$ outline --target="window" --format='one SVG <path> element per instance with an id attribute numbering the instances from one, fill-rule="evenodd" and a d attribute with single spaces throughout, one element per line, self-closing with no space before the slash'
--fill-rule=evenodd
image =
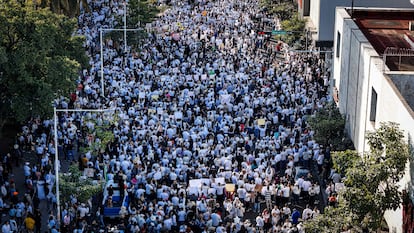
<path id="1" fill-rule="evenodd" d="M 303 16 L 310 16 L 310 0 L 304 0 L 304 2 L 303 6 L 304 6 L 303 12 Z"/>
<path id="2" fill-rule="evenodd" d="M 338 30 L 337 35 L 337 39 L 336 43 L 337 41 L 336 48 L 336 57 L 339 58 L 340 54 L 341 38 L 341 34 Z"/>
<path id="3" fill-rule="evenodd" d="M 370 115 L 370 121 L 371 121 L 375 122 L 376 118 L 376 114 L 377 100 L 377 94 L 374 88 L 372 88 L 371 100 Z"/>

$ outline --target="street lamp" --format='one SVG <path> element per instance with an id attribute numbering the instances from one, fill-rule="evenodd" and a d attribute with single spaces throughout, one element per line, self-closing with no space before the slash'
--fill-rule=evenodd
<path id="1" fill-rule="evenodd" d="M 351 0 L 351 18 L 353 18 L 354 8 L 354 0 Z"/>
<path id="2" fill-rule="evenodd" d="M 57 116 L 57 112 L 103 112 L 114 111 L 114 109 L 58 109 L 54 106 L 54 131 L 55 161 L 55 171 L 56 193 L 57 209 L 56 213 L 57 223 L 60 224 L 61 217 L 60 214 L 60 200 L 59 181 L 59 164 L 58 166 L 59 160 L 58 142 L 57 127 L 58 121 Z"/>
<path id="3" fill-rule="evenodd" d="M 124 4 L 124 51 L 126 55 L 127 52 L 127 29 L 126 31 L 127 27 L 127 1 L 125 0 L 123 4 Z"/>
<path id="4" fill-rule="evenodd" d="M 100 28 L 100 54 L 101 70 L 101 95 L 103 98 L 104 94 L 104 66 L 103 61 L 104 63 L 103 54 L 103 30 L 104 29 Z"/>

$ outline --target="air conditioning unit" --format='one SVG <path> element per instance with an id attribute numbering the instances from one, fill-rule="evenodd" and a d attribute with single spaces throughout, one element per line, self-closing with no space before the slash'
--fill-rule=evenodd
<path id="1" fill-rule="evenodd" d="M 414 21 L 409 21 L 409 29 L 407 30 L 411 31 L 414 31 Z"/>

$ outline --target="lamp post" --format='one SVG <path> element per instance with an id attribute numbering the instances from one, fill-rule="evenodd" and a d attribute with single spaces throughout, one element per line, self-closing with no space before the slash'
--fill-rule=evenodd
<path id="1" fill-rule="evenodd" d="M 353 18 L 354 8 L 354 0 L 351 0 L 351 18 Z"/>
<path id="2" fill-rule="evenodd" d="M 127 1 L 125 0 L 124 3 L 124 51 L 126 55 L 127 52 L 127 29 L 126 31 L 127 27 Z"/>
<path id="3" fill-rule="evenodd" d="M 104 63 L 103 54 L 103 30 L 104 29 L 100 28 L 100 54 L 101 70 L 101 95 L 103 98 L 104 94 L 104 66 L 103 61 Z"/>
<path id="4" fill-rule="evenodd" d="M 54 136 L 55 156 L 55 170 L 56 192 L 57 210 L 56 214 L 57 222 L 60 226 L 60 221 L 61 217 L 60 214 L 60 200 L 59 181 L 59 170 L 58 161 L 59 163 L 58 154 L 58 146 L 57 127 L 57 111 L 58 111 L 55 106 L 54 109 Z"/>
<path id="5" fill-rule="evenodd" d="M 59 180 L 59 160 L 58 143 L 57 124 L 58 126 L 57 112 L 103 112 L 114 111 L 114 109 L 58 109 L 54 106 L 54 128 L 55 158 L 55 170 L 56 194 L 57 208 L 56 212 L 57 223 L 60 224 L 61 217 L 60 214 L 60 199 Z"/>

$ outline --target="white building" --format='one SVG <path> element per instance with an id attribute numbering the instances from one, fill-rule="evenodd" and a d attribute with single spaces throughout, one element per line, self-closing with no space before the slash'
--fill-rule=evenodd
<path id="1" fill-rule="evenodd" d="M 389 7 L 398 8 L 413 8 L 414 6 L 409 0 L 298 0 L 298 5 L 300 16 L 308 19 L 308 28 L 317 47 L 332 47 L 334 35 L 335 8 L 340 6 L 347 7 L 351 7 L 352 5 L 355 7 L 370 7 L 385 8 Z"/>
<path id="2" fill-rule="evenodd" d="M 337 102 L 341 112 L 346 116 L 346 129 L 354 144 L 357 151 L 362 152 L 368 150 L 365 139 L 365 133 L 377 129 L 380 122 L 397 122 L 404 131 L 407 137 L 414 138 L 414 49 L 414 30 L 414 21 L 411 26 L 410 20 L 414 20 L 414 9 L 356 8 L 337 8 L 335 17 L 333 69 L 334 87 L 336 95 L 334 98 Z M 403 223 L 403 215 L 405 216 L 413 211 L 412 207 L 405 206 L 395 211 L 388 211 L 385 216 L 391 232 L 408 232 L 412 232 L 412 220 Z M 413 192 L 410 171 L 414 171 L 407 163 L 407 171 L 405 177 L 400 181 L 401 188 Z M 403 231 L 403 227 L 411 230 Z"/>

